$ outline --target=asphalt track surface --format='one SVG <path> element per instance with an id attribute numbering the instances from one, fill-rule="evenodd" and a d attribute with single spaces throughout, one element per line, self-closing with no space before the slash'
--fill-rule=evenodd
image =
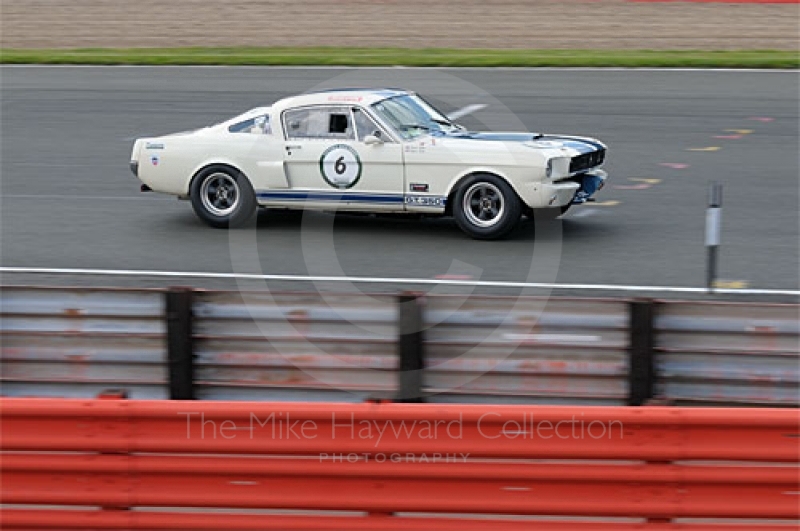
<path id="1" fill-rule="evenodd" d="M 708 182 L 717 180 L 725 185 L 719 277 L 739 287 L 792 290 L 798 289 L 798 72 L 715 71 L 446 69 L 437 71 L 409 69 L 202 68 L 5 67 L 1 69 L 2 141 L 0 200 L 1 265 L 37 268 L 75 268 L 381 277 L 387 281 L 361 290 L 398 289 L 390 278 L 444 278 L 616 285 L 703 286 L 705 277 L 704 225 Z M 598 194 L 598 203 L 575 208 L 553 229 L 525 221 L 508 241 L 478 242 L 464 236 L 450 219 L 410 220 L 261 211 L 255 232 L 246 237 L 258 253 L 255 267 L 240 260 L 239 236 L 206 227 L 195 216 L 188 202 L 138 191 L 139 183 L 127 168 L 133 138 L 198 128 L 281 97 L 318 87 L 321 83 L 403 86 L 425 92 L 447 110 L 478 103 L 487 106 L 461 121 L 470 128 L 515 129 L 594 136 L 609 144 L 609 186 Z M 231 280 L 3 274 L 3 284 L 83 284 L 136 286 L 189 285 L 232 288 Z M 310 289 L 307 283 L 274 282 L 272 289 Z M 516 290 L 485 287 L 476 291 L 511 294 Z M 599 295 L 578 290 L 571 295 Z"/>

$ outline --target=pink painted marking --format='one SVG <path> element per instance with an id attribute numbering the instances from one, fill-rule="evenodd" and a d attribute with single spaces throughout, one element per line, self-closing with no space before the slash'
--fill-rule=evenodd
<path id="1" fill-rule="evenodd" d="M 766 123 L 774 121 L 774 118 L 770 117 L 750 117 L 749 120 L 762 122 Z"/>
<path id="2" fill-rule="evenodd" d="M 689 167 L 689 164 L 681 163 L 662 163 L 659 165 L 673 169 L 685 169 Z"/>
<path id="3" fill-rule="evenodd" d="M 739 139 L 743 137 L 744 136 L 739 134 L 736 134 L 732 135 L 715 135 L 714 138 L 721 139 Z"/>

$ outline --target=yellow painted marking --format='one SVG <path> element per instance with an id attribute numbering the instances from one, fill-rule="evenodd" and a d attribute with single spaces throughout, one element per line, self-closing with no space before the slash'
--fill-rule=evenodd
<path id="1" fill-rule="evenodd" d="M 588 205 L 593 206 L 616 206 L 620 204 L 620 201 L 614 200 L 608 200 L 610 201 L 597 202 L 587 203 Z"/>
<path id="2" fill-rule="evenodd" d="M 714 287 L 724 289 L 744 289 L 748 287 L 749 283 L 743 280 L 718 280 L 714 282 Z"/>
<path id="3" fill-rule="evenodd" d="M 720 147 L 712 146 L 711 147 L 695 148 L 688 148 L 687 151 L 704 152 L 712 152 L 717 151 L 721 149 Z"/>
<path id="4" fill-rule="evenodd" d="M 661 181 L 661 179 L 647 178 L 629 178 L 630 181 L 639 182 L 640 182 L 652 185 L 659 184 Z"/>
<path id="5" fill-rule="evenodd" d="M 753 133 L 753 130 L 747 129 L 726 129 L 725 132 L 736 133 L 736 134 L 745 135 Z"/>

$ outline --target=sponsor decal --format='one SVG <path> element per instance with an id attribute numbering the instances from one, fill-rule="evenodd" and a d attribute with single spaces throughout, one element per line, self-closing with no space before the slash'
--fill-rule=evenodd
<path id="1" fill-rule="evenodd" d="M 343 144 L 336 144 L 325 150 L 320 157 L 319 162 L 320 172 L 324 180 L 331 186 L 338 189 L 347 189 L 352 187 L 357 183 L 361 176 L 362 172 L 362 164 L 358 153 L 350 146 Z"/>
<path id="2" fill-rule="evenodd" d="M 340 95 L 338 96 L 329 96 L 327 101 L 336 102 L 361 102 L 364 98 L 360 96 L 346 96 Z"/>
<path id="3" fill-rule="evenodd" d="M 151 160 L 151 164 L 154 166 L 158 166 L 159 162 L 159 157 L 155 155 L 153 155 L 150 160 Z"/>
<path id="4" fill-rule="evenodd" d="M 429 185 L 424 183 L 411 183 L 410 186 L 410 191 L 415 192 L 428 192 L 429 188 Z"/>
<path id="5" fill-rule="evenodd" d="M 164 148 L 164 144 L 158 143 L 151 143 L 149 142 L 145 144 L 145 149 L 159 150 L 163 150 Z"/>

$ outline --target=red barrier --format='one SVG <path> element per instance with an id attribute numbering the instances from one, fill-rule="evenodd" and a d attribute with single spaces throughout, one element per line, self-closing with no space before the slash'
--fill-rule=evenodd
<path id="1" fill-rule="evenodd" d="M 563 516 L 640 518 L 649 522 L 551 522 L 536 529 L 729 529 L 700 523 L 663 526 L 657 522 L 680 518 L 800 519 L 798 475 L 800 423 L 797 410 L 750 409 L 612 408 L 373 404 L 299 404 L 100 400 L 2 399 L 0 405 L 3 483 L 0 500 L 4 504 L 86 506 L 110 509 L 153 507 L 355 511 L 373 516 L 304 516 L 224 515 L 225 529 L 531 529 L 530 516 Z M 58 512 L 18 509 L 0 511 L 4 529 L 172 528 L 219 529 L 223 517 L 189 513 L 105 510 L 70 511 L 69 528 Z M 387 517 L 396 512 L 411 513 L 513 515 L 522 520 L 471 519 Z"/>
<path id="2" fill-rule="evenodd" d="M 767 524 L 686 524 L 623 522 L 556 522 L 525 520 L 521 521 L 490 519 L 477 520 L 459 519 L 372 516 L 368 517 L 339 516 L 326 518 L 316 516 L 246 515 L 229 513 L 193 514 L 131 512 L 121 511 L 97 511 L 93 513 L 72 511 L 46 511 L 34 516 L 25 511 L 11 509 L 0 512 L 0 524 L 4 531 L 43 529 L 74 531 L 91 529 L 104 530 L 131 530 L 250 531 L 500 531 L 639 531 L 773 531 L 796 528 L 787 526 L 778 527 Z"/>
<path id="3" fill-rule="evenodd" d="M 1 403 L 3 423 L 0 430 L 4 450 L 63 450 L 108 452 L 156 452 L 257 453 L 308 455 L 338 452 L 370 453 L 383 452 L 469 453 L 473 457 L 572 459 L 586 454 L 598 459 L 638 459 L 656 461 L 687 459 L 714 459 L 776 461 L 797 461 L 798 440 L 785 437 L 790 410 L 641 407 L 541 407 L 461 405 L 329 404 L 28 399 L 2 399 Z M 380 438 L 377 428 L 361 433 L 365 421 L 397 429 Z M 314 427 L 314 437 L 304 436 L 301 430 L 303 421 Z M 604 437 L 595 436 L 604 429 Z"/>

